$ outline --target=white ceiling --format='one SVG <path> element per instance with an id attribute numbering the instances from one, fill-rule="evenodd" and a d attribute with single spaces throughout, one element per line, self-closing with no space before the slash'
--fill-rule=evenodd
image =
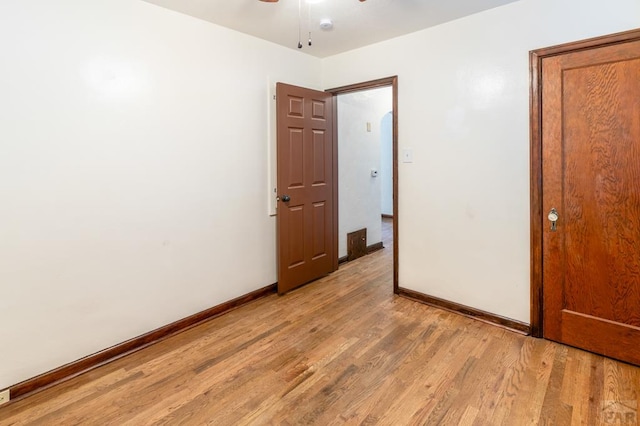
<path id="1" fill-rule="evenodd" d="M 281 0 L 277 3 L 267 3 L 256 0 L 143 0 L 151 3 L 276 43 L 297 50 L 298 38 L 298 1 L 302 3 L 302 52 L 318 57 L 329 56 L 413 32 L 499 6 L 517 1 L 518 0 L 370 0 L 363 2 L 356 0 L 324 0 L 319 3 L 310 5 L 304 0 Z M 321 18 L 331 18 L 335 27 L 330 31 L 319 30 L 319 23 Z M 311 28 L 312 46 L 307 44 L 309 28 Z M 311 17 L 309 26 L 309 7 Z"/>

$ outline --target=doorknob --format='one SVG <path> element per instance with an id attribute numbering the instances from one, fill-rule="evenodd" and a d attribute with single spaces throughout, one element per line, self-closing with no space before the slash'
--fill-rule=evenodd
<path id="1" fill-rule="evenodd" d="M 552 208 L 549 213 L 548 215 L 548 219 L 551 223 L 551 231 L 554 232 L 557 230 L 557 222 L 559 218 L 558 211 L 554 208 Z"/>
<path id="2" fill-rule="evenodd" d="M 290 200 L 290 196 L 286 195 L 283 195 L 281 198 L 282 201 L 285 202 L 289 202 Z"/>

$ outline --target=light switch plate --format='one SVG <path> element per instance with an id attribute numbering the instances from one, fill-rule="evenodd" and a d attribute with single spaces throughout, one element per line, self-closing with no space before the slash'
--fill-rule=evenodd
<path id="1" fill-rule="evenodd" d="M 413 153 L 411 148 L 404 148 L 403 150 L 402 159 L 403 163 L 412 163 L 413 161 Z"/>

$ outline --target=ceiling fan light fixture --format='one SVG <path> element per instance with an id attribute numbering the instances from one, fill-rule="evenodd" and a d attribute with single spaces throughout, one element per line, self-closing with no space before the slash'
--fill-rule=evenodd
<path id="1" fill-rule="evenodd" d="M 324 18 L 320 20 L 320 29 L 326 31 L 328 31 L 332 29 L 333 27 L 333 23 L 331 19 L 327 18 Z"/>

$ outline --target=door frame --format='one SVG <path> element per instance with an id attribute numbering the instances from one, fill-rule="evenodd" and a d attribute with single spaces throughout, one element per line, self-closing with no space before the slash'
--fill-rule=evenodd
<path id="1" fill-rule="evenodd" d="M 543 59 L 553 56 L 599 47 L 603 47 L 633 41 L 640 40 L 640 29 L 632 30 L 535 50 L 530 52 L 530 247 L 531 265 L 530 270 L 531 290 L 531 336 L 543 338 L 543 293 L 544 289 L 543 276 L 543 237 L 545 218 L 542 209 L 543 191 L 542 180 L 543 176 L 542 169 L 542 83 L 541 79 Z"/>
<path id="2" fill-rule="evenodd" d="M 334 222 L 336 241 L 335 241 L 337 255 L 338 251 L 338 153 L 338 128 L 337 95 L 361 91 L 383 87 L 392 87 L 392 134 L 393 202 L 393 288 L 395 294 L 399 293 L 398 274 L 398 222 L 399 218 L 398 209 L 398 75 L 344 86 L 337 87 L 325 90 L 333 95 L 334 133 L 333 141 L 334 145 Z M 335 264 L 335 269 L 338 270 L 338 257 L 336 254 Z"/>

